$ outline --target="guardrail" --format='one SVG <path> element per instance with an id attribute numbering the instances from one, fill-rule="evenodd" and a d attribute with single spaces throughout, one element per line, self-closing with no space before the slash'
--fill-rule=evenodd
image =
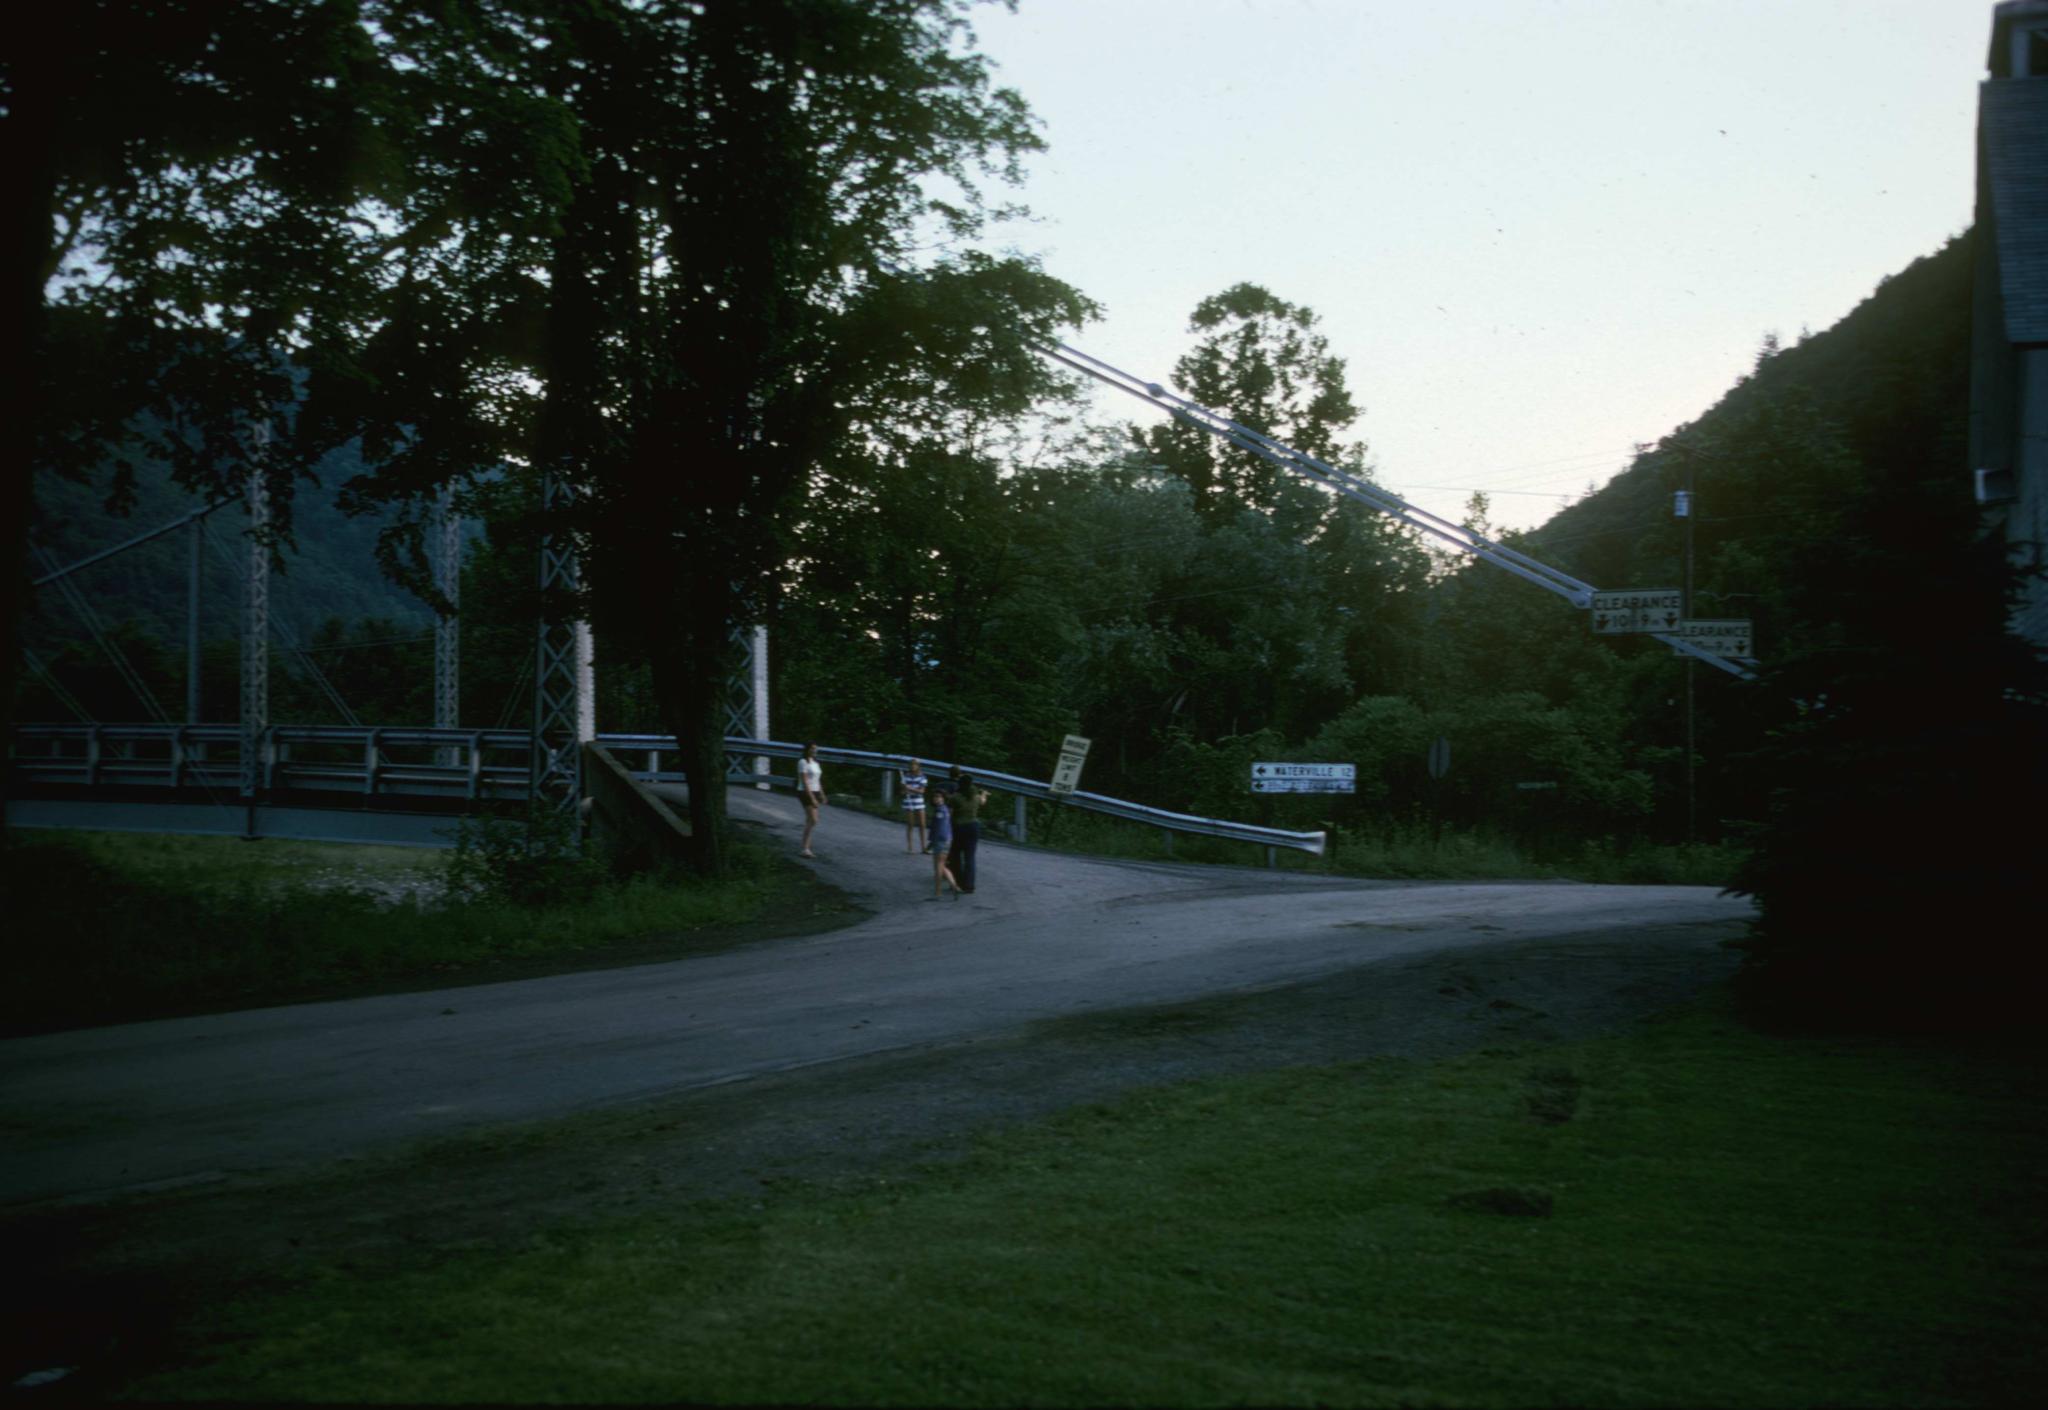
<path id="1" fill-rule="evenodd" d="M 1017 840 L 1026 840 L 1021 803 L 1025 799 L 1053 801 L 1116 818 L 1160 828 L 1166 832 L 1210 837 L 1322 855 L 1327 840 L 1324 831 L 1299 832 L 1178 813 L 1084 791 L 1056 795 L 1048 783 L 998 771 L 916 756 L 929 774 L 955 777 L 968 776 L 987 788 L 1013 795 L 1020 801 L 1012 831 Z M 822 746 L 817 749 L 820 762 L 883 771 L 887 779 L 910 764 L 913 757 Z M 786 742 L 727 738 L 728 755 L 794 759 L 801 756 L 803 746 Z M 599 742 L 653 740 L 652 736 L 601 736 Z"/>
<path id="2" fill-rule="evenodd" d="M 394 727 L 270 726 L 257 739 L 260 793 L 271 796 L 310 792 L 473 801 L 517 800 L 527 796 L 532 738 L 526 731 Z M 9 766 L 16 779 L 56 788 L 132 788 L 239 793 L 244 739 L 238 725 L 25 724 L 16 727 Z M 945 777 L 965 776 L 1017 800 L 1011 836 L 1026 841 L 1024 800 L 1050 801 L 1176 833 L 1241 842 L 1276 849 L 1323 853 L 1324 832 L 1298 832 L 1177 813 L 1085 791 L 1056 795 L 1046 782 L 939 760 L 923 759 L 928 772 Z M 596 738 L 642 781 L 681 782 L 683 774 L 661 769 L 662 756 L 678 753 L 672 735 L 601 734 Z M 773 774 L 765 761 L 801 757 L 801 744 L 729 736 L 725 742 L 730 761 L 754 760 L 752 771 L 731 773 L 732 780 L 793 788 L 793 777 Z M 911 756 L 819 746 L 821 763 L 881 771 L 886 796 L 898 771 L 908 766 Z"/>

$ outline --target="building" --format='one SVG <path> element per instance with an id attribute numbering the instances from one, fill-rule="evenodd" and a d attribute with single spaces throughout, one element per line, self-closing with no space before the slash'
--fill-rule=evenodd
<path id="1" fill-rule="evenodd" d="M 1992 527 L 2003 529 L 2019 560 L 2048 568 L 2048 381 L 2048 0 L 2005 0 L 1994 7 L 1987 77 L 1980 86 L 1969 450 L 1977 497 Z M 2014 618 L 2014 629 L 2038 645 L 2048 648 L 2048 580 L 2035 579 Z"/>

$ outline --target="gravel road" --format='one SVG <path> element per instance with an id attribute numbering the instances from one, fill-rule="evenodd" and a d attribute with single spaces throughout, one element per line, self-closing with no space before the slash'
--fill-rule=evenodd
<path id="1" fill-rule="evenodd" d="M 1096 862 L 987 842 L 975 896 L 931 902 L 928 859 L 903 853 L 900 826 L 834 809 L 818 832 L 816 871 L 872 912 L 855 926 L 670 963 L 59 1033 L 0 1042 L 0 1119 L 9 1143 L 0 1185 L 0 1255 L 33 1298 L 0 1335 L 0 1358 L 12 1374 L 67 1367 L 66 1398 L 112 1393 L 136 1370 L 178 1356 L 184 1320 L 219 1296 L 292 1283 L 309 1269 L 402 1267 L 437 1248 L 524 1245 L 539 1230 L 702 1198 L 754 1197 L 784 1181 L 884 1178 L 965 1152 L 979 1132 L 1162 1082 L 1380 1055 L 1426 1058 L 1481 1047 L 1524 1047 L 1611 1030 L 1686 1002 L 1728 977 L 1749 908 L 1706 888 L 1359 882 L 1234 868 Z M 794 850 L 798 817 L 786 796 L 739 796 L 740 818 Z"/>

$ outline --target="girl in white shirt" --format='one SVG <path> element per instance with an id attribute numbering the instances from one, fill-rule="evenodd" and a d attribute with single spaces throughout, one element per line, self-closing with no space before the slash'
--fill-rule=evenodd
<path id="1" fill-rule="evenodd" d="M 805 743 L 803 757 L 797 762 L 798 794 L 804 808 L 806 819 L 801 842 L 801 856 L 808 858 L 816 856 L 811 849 L 811 839 L 819 818 L 819 810 L 826 805 L 826 797 L 822 784 L 822 768 L 816 757 L 816 743 Z"/>

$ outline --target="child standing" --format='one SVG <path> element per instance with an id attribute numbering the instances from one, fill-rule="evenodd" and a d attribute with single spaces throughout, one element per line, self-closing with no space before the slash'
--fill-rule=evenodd
<path id="1" fill-rule="evenodd" d="M 948 853 L 953 834 L 951 815 L 946 796 L 942 791 L 933 790 L 929 796 L 930 832 L 930 848 L 934 861 L 934 899 L 938 899 L 943 888 L 950 887 L 954 898 L 958 899 L 960 889 L 948 867 Z"/>
<path id="2" fill-rule="evenodd" d="M 913 759 L 901 775 L 903 808 L 906 827 L 906 852 L 930 851 L 926 838 L 926 796 L 928 781 L 922 770 L 920 761 Z"/>

